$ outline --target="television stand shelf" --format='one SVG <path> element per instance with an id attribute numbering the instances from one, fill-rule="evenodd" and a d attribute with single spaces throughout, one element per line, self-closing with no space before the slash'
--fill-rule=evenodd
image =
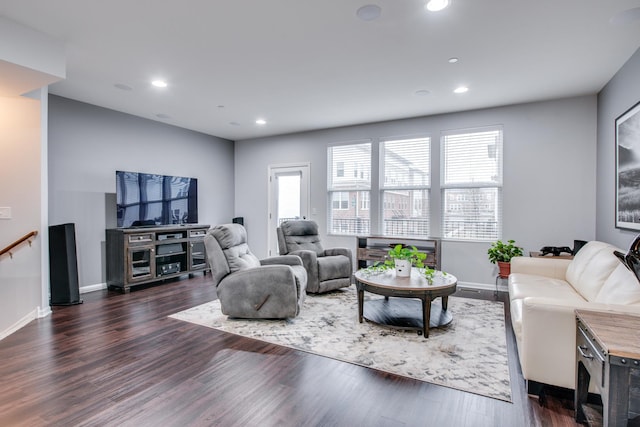
<path id="1" fill-rule="evenodd" d="M 203 225 L 187 224 L 189 225 L 106 229 L 106 245 L 107 283 L 108 289 L 129 292 L 132 286 L 146 284 L 197 272 L 205 272 L 209 270 L 204 243 L 204 237 L 211 226 Z"/>

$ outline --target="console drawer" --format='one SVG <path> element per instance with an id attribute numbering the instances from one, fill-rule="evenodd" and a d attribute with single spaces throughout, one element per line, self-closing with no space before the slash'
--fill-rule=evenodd
<path id="1" fill-rule="evenodd" d="M 128 235 L 128 239 L 129 243 L 136 243 L 151 242 L 155 239 L 153 233 L 143 233 L 141 234 L 132 234 Z"/>
<path id="2" fill-rule="evenodd" d="M 204 237 L 206 234 L 207 230 L 190 230 L 189 233 L 189 237 Z"/>
<path id="3" fill-rule="evenodd" d="M 598 345 L 583 328 L 581 324 L 579 324 L 576 339 L 577 348 L 576 353 L 577 362 L 582 362 L 588 371 L 593 381 L 593 384 L 597 386 L 598 390 L 602 391 L 605 386 L 605 356 L 603 351 Z"/>

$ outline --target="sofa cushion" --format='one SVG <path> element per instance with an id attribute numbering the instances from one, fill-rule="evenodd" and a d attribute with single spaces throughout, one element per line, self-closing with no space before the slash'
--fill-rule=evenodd
<path id="1" fill-rule="evenodd" d="M 259 260 L 249 249 L 248 244 L 242 244 L 240 245 L 231 247 L 223 251 L 228 262 L 229 266 L 231 272 L 259 267 L 261 265 Z"/>
<path id="2" fill-rule="evenodd" d="M 610 304 L 616 304 L 631 305 L 640 304 L 640 284 L 633 273 L 629 270 L 620 262 L 618 266 L 607 279 L 595 299 L 596 302 Z"/>
<path id="3" fill-rule="evenodd" d="M 594 301 L 603 286 L 605 281 L 620 263 L 613 251 L 618 249 L 612 245 L 602 242 L 596 241 L 592 241 L 588 243 L 577 253 L 567 269 L 566 279 L 573 287 L 579 293 L 588 301 Z"/>
<path id="4" fill-rule="evenodd" d="M 323 281 L 341 278 L 348 278 L 351 274 L 351 264 L 349 258 L 343 255 L 338 255 L 334 256 L 328 256 L 317 258 L 318 268 L 318 277 L 319 281 Z"/>
<path id="5" fill-rule="evenodd" d="M 283 222 L 280 226 L 287 250 L 288 253 L 300 250 L 310 250 L 315 252 L 319 256 L 324 256 L 324 251 L 318 233 L 318 228 L 316 223 L 313 221 L 298 220 L 300 221 L 289 221 Z"/>
<path id="6" fill-rule="evenodd" d="M 258 259 L 249 249 L 247 243 L 247 236 L 245 228 L 239 224 L 226 224 L 224 225 L 215 227 L 210 230 L 210 234 L 217 240 L 227 260 L 230 272 L 234 272 L 247 269 L 259 267 L 261 265 Z"/>
<path id="7" fill-rule="evenodd" d="M 584 299 L 564 280 L 522 273 L 512 273 L 509 279 L 509 296 L 511 301 L 528 297 L 543 297 L 554 298 L 568 302 L 575 301 L 584 301 Z"/>

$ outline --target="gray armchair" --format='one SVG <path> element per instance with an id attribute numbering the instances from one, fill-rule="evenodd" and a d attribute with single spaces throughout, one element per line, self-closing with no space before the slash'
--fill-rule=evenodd
<path id="1" fill-rule="evenodd" d="M 222 313 L 231 317 L 244 318 L 291 318 L 298 315 L 306 294 L 307 274 L 298 256 L 281 256 L 260 260 L 248 249 L 246 228 L 239 224 L 225 224 L 216 226 L 210 229 L 204 239 L 211 272 L 221 306 Z"/>
<path id="2" fill-rule="evenodd" d="M 353 271 L 351 250 L 344 248 L 323 249 L 318 233 L 318 225 L 313 221 L 305 220 L 284 221 L 277 230 L 279 251 L 280 255 L 296 255 L 300 257 L 307 272 L 308 279 L 307 292 L 314 293 L 321 293 L 344 287 L 350 287 Z"/>

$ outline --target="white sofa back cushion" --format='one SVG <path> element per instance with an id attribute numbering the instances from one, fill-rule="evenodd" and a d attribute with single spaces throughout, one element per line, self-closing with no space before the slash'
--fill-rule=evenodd
<path id="1" fill-rule="evenodd" d="M 582 295 L 586 300 L 591 302 L 595 300 L 606 280 L 618 266 L 620 262 L 612 252 L 618 248 L 606 243 L 597 241 L 591 241 L 580 249 L 568 267 L 566 274 L 566 279 L 576 291 Z"/>
<path id="2" fill-rule="evenodd" d="M 595 300 L 597 303 L 632 305 L 640 305 L 640 284 L 633 273 L 626 268 L 621 262 L 605 282 Z"/>

